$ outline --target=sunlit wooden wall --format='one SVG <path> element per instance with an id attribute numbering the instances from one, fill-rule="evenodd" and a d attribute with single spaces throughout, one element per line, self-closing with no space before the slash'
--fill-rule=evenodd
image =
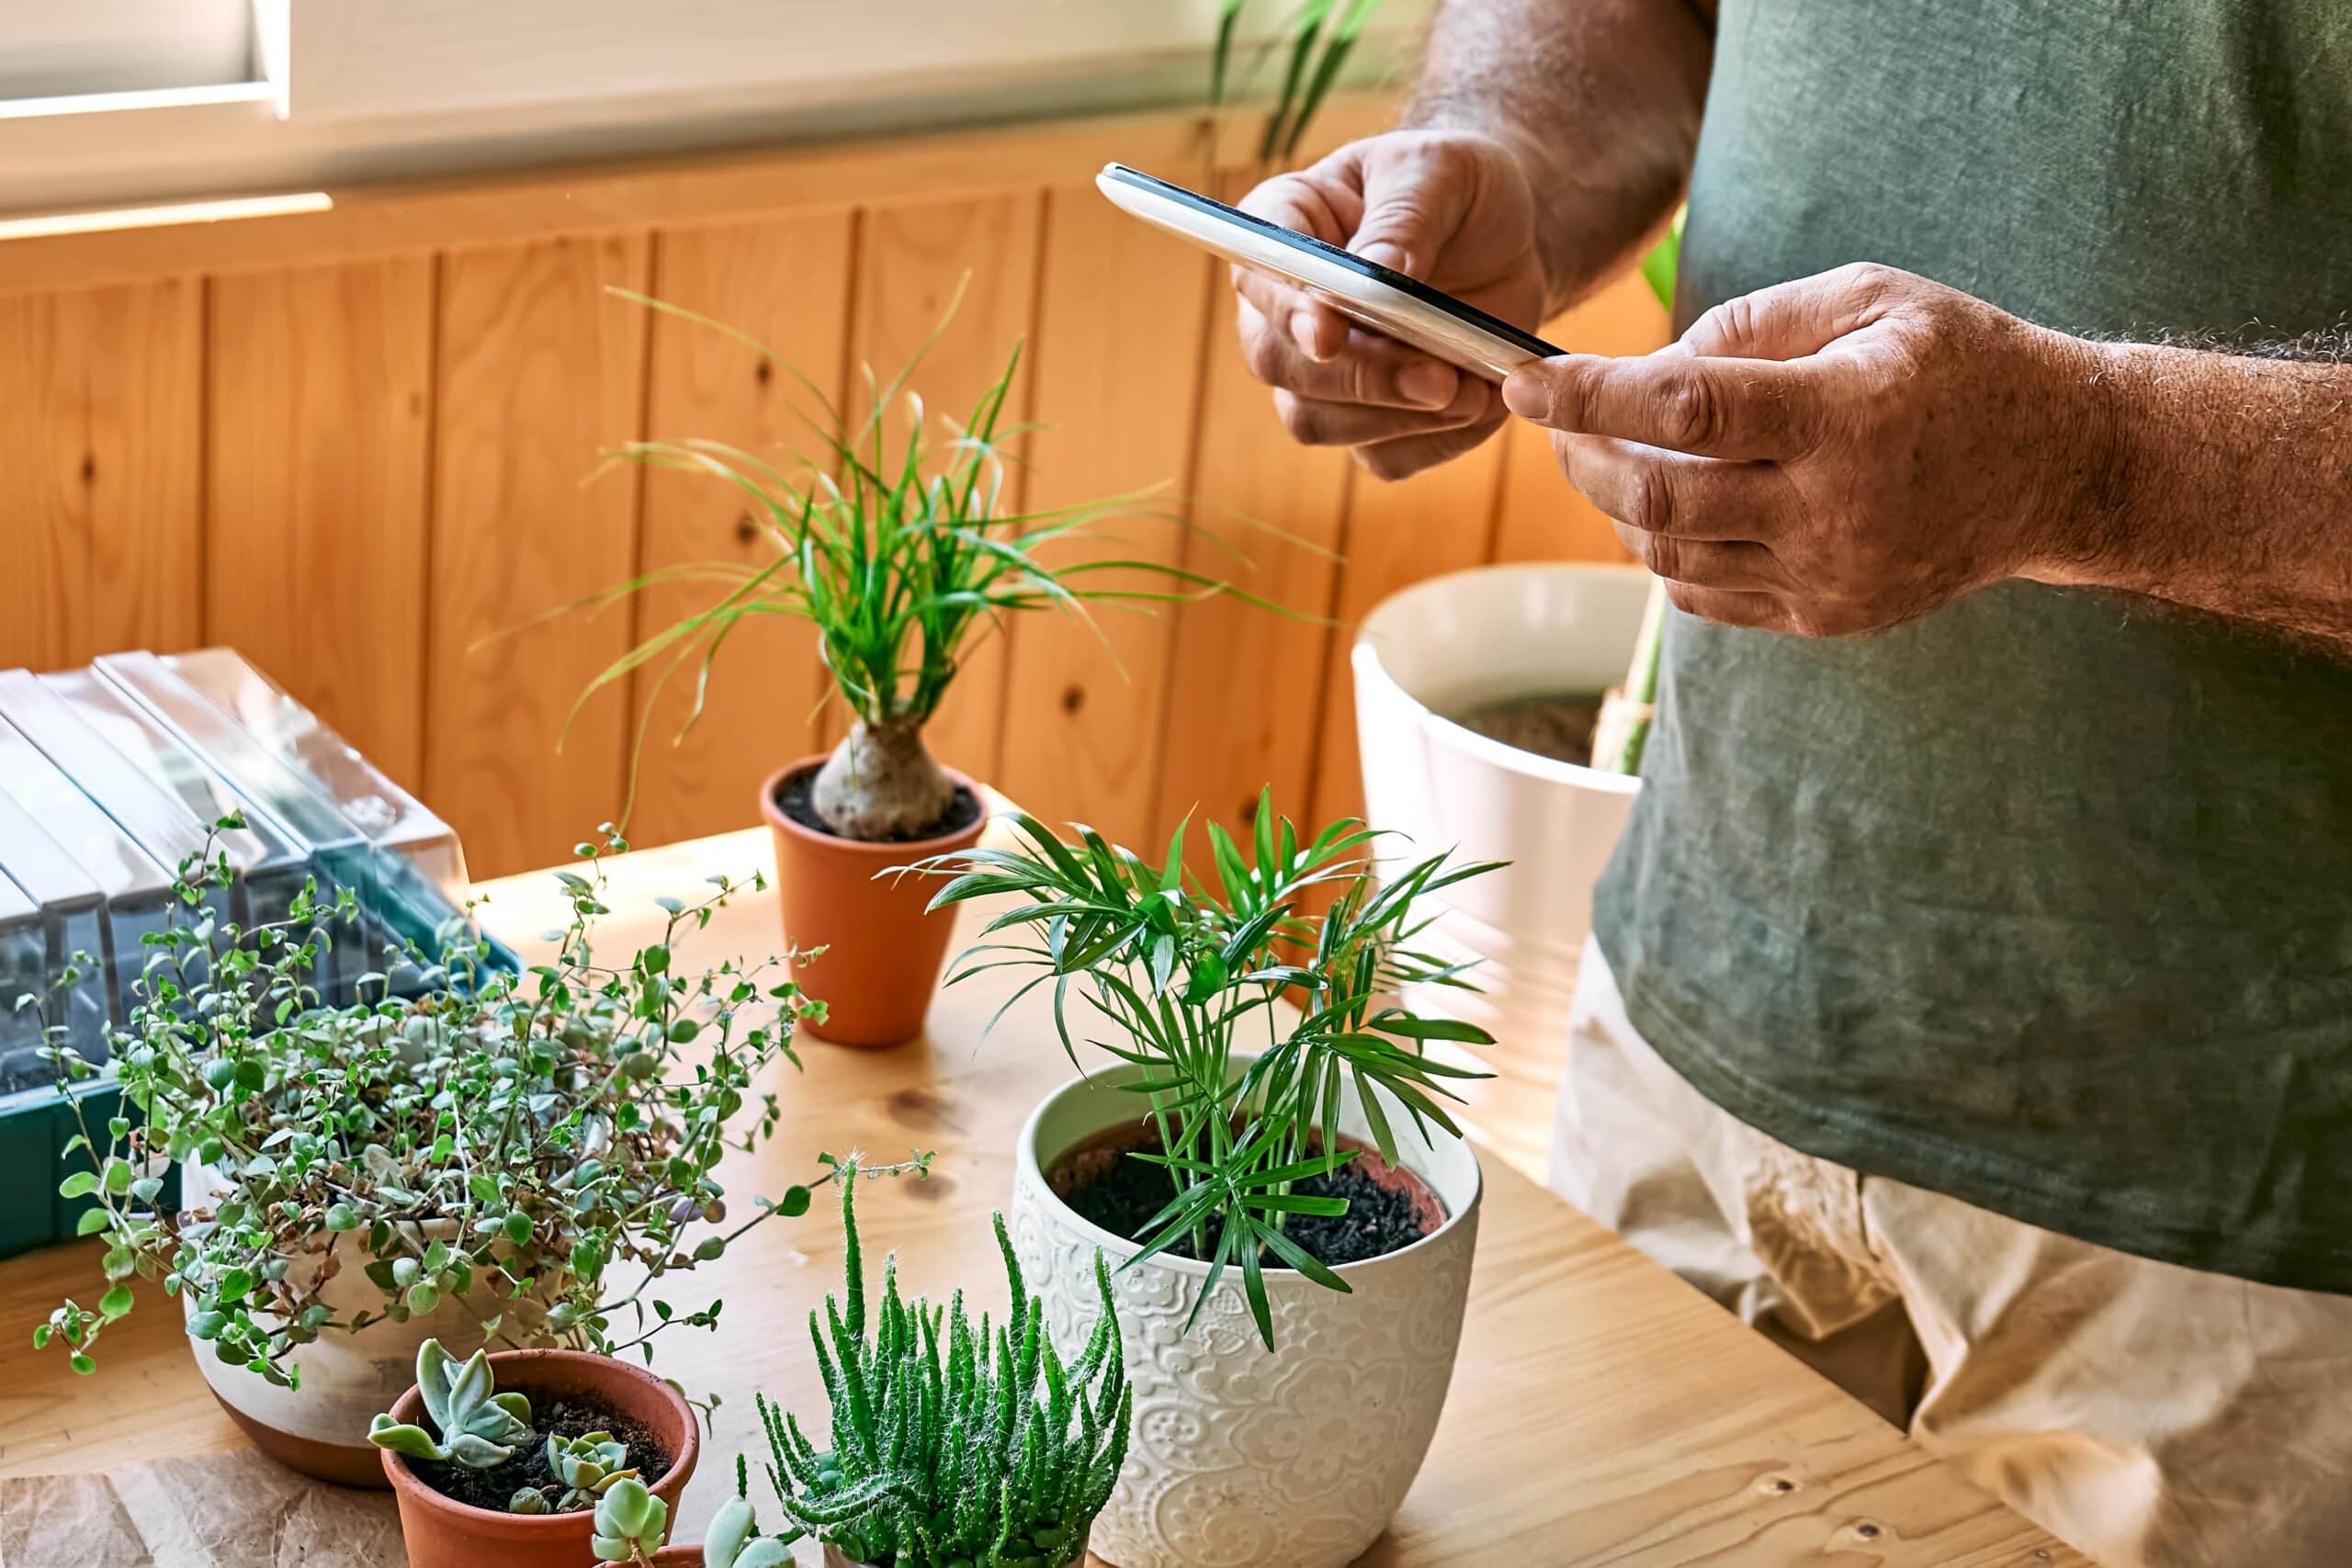
<path id="1" fill-rule="evenodd" d="M 608 297 L 608 284 L 649 292 L 739 325 L 836 390 L 908 356 L 968 272 L 965 303 L 919 379 L 933 407 L 965 409 L 1018 340 L 1028 345 L 1012 412 L 1036 424 L 1020 484 L 1035 508 L 1166 482 L 1251 557 L 1245 570 L 1163 525 L 1123 525 L 1126 549 L 1225 573 L 1317 620 L 1283 621 L 1230 601 L 1106 620 L 1119 666 L 1076 624 L 1034 615 L 972 660 L 933 736 L 940 752 L 1048 818 L 1080 818 L 1134 843 L 1157 842 L 1190 807 L 1238 825 L 1263 783 L 1291 812 L 1329 818 L 1359 798 L 1346 651 L 1353 623 L 1380 598 L 1419 577 L 1493 559 L 1617 557 L 1608 528 L 1559 481 L 1544 445 L 1517 428 L 1446 469 L 1393 487 L 1359 475 L 1341 454 L 1295 448 L 1232 350 L 1232 300 L 1219 267 L 1110 209 L 1088 176 L 1113 157 L 1238 192 L 1251 175 L 1202 125 L 1161 116 L 410 191 L 356 192 L 322 216 L 0 243 L 0 527 L 11 569 L 0 604 L 0 665 L 61 666 L 119 648 L 235 644 L 459 827 L 479 874 L 545 863 L 624 806 L 637 692 L 590 704 L 557 745 L 575 694 L 645 630 L 698 603 L 684 590 L 487 643 L 548 607 L 662 565 L 757 551 L 726 487 L 627 467 L 595 476 L 603 451 L 630 437 L 706 435 L 756 448 L 795 437 L 785 382 L 726 340 Z M 735 640 L 697 732 L 673 749 L 677 699 L 652 718 L 629 828 L 641 843 L 750 825 L 759 777 L 837 734 L 806 628 L 776 624 Z M 1665 341 L 1664 315 L 1629 276 L 1547 330 L 1568 347 L 1634 353 Z M 1219 519 L 1236 511 L 1272 523 L 1303 544 L 1255 537 Z"/>

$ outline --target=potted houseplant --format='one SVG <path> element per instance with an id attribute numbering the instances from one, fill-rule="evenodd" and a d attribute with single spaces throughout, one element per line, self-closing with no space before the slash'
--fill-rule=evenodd
<path id="1" fill-rule="evenodd" d="M 712 1173 L 724 1148 L 765 1137 L 776 1114 L 759 1076 L 791 1049 L 792 1026 L 809 1005 L 775 961 L 685 972 L 673 964 L 673 938 L 707 922 L 740 886 L 724 876 L 696 903 L 665 899 L 665 936 L 610 966 L 591 949 L 605 889 L 597 846 L 581 845 L 582 869 L 560 873 L 572 909 L 555 960 L 521 975 L 485 966 L 486 944 L 459 919 L 422 974 L 362 985 L 371 1002 L 322 1009 L 311 988 L 317 924 L 306 893 L 282 924 L 246 930 L 203 912 L 203 894 L 230 874 L 221 862 L 194 856 L 177 874 L 188 917 L 156 936 L 130 1021 L 112 1051 L 125 1109 L 107 1122 L 85 1121 L 65 1151 L 85 1162 L 62 1192 L 96 1201 L 79 1228 L 103 1238 L 104 1292 L 94 1308 L 68 1300 L 34 1335 L 88 1373 L 107 1328 L 134 1307 L 133 1280 L 154 1280 L 179 1298 L 201 1371 L 229 1413 L 264 1451 L 322 1479 L 381 1485 L 379 1456 L 357 1434 L 402 1386 L 424 1340 L 621 1351 L 676 1325 L 710 1325 L 720 1309 L 648 1313 L 652 1282 L 716 1258 L 748 1226 L 808 1208 L 805 1186 L 729 1211 Z M 174 1166 L 182 1177 L 176 1203 L 164 1190 Z"/>
<path id="2" fill-rule="evenodd" d="M 1386 1525 L 1419 1469 L 1444 1400 L 1464 1308 L 1480 1189 L 1478 1166 L 1444 1107 L 1447 1080 L 1479 1075 L 1425 1056 L 1426 1042 L 1490 1043 L 1476 1026 L 1419 1016 L 1381 999 L 1401 985 L 1464 986 L 1461 975 L 1418 953 L 1411 903 L 1492 868 L 1430 856 L 1375 886 L 1368 866 L 1373 833 L 1345 820 L 1306 840 L 1261 795 L 1249 853 L 1211 824 L 1212 883 L 1185 874 L 1182 826 L 1159 867 L 1085 829 L 1069 845 L 1026 817 L 1015 817 L 1016 848 L 967 850 L 925 868 L 949 877 L 935 902 L 1008 897 L 986 941 L 956 962 L 950 983 L 1001 964 L 1036 968 L 1023 988 L 1053 983 L 1059 1043 L 1075 1057 L 1080 1028 L 1117 1062 L 1075 1080 L 1040 1103 L 1019 1136 L 1012 1237 L 1054 1329 L 1068 1334 L 1091 1298 L 1090 1260 L 1099 1249 L 1116 1263 L 1125 1357 L 1142 1411 L 1122 1484 L 1095 1525 L 1094 1550 L 1123 1568 L 1180 1568 L 1251 1561 L 1329 1568 L 1354 1559 Z"/>
<path id="3" fill-rule="evenodd" d="M 993 1221 L 1009 1285 L 1007 1314 L 998 1326 L 968 1317 L 960 1290 L 945 1308 L 899 1298 L 894 1259 L 886 1262 L 880 1300 L 869 1307 L 854 1213 L 854 1161 L 842 1167 L 846 1293 L 810 1316 L 810 1332 L 831 1405 L 828 1445 L 820 1449 L 793 1417 L 761 1396 L 755 1401 L 772 1453 L 766 1469 L 786 1527 L 779 1535 L 760 1536 L 740 1460 L 737 1497 L 716 1515 L 702 1547 L 703 1568 L 777 1568 L 791 1562 L 788 1546 L 806 1533 L 820 1540 L 830 1568 L 1069 1568 L 1085 1557 L 1091 1529 L 1121 1474 L 1134 1410 L 1109 1275 L 1098 1255 L 1089 1274 L 1095 1314 L 1075 1360 L 1061 1359 L 1039 1299 L 1029 1295 L 1001 1214 Z"/>
<path id="4" fill-rule="evenodd" d="M 441 1568 L 580 1568 L 591 1562 L 649 1562 L 663 1546 L 672 1512 L 696 1463 L 699 1447 L 693 1409 L 670 1384 L 628 1363 L 594 1353 L 564 1350 L 481 1351 L 460 1363 L 430 1338 L 417 1352 L 414 1385 L 371 1422 L 367 1433 L 399 1506 L 402 1534 L 412 1562 Z"/>
<path id="5" fill-rule="evenodd" d="M 702 563 L 644 575 L 565 609 L 605 604 L 658 582 L 718 581 L 726 586 L 709 606 L 653 634 L 599 674 L 581 698 L 657 663 L 644 712 L 673 676 L 693 671 L 695 693 L 684 728 L 698 718 L 712 663 L 735 626 L 752 616 L 794 615 L 818 628 L 822 660 L 851 719 L 831 753 L 786 763 L 763 784 L 758 807 L 774 831 L 784 931 L 801 951 L 825 953 L 820 985 L 826 1010 L 808 1020 L 811 1032 L 843 1044 L 893 1044 L 920 1032 L 944 956 L 951 922 L 927 917 L 921 887 L 889 874 L 915 861 L 977 842 L 986 811 L 981 785 L 934 760 L 922 734 L 973 648 L 1014 612 L 1050 607 L 1084 617 L 1091 602 L 1162 603 L 1225 586 L 1177 565 L 1100 557 L 1055 560 L 1055 546 L 1076 542 L 1090 523 L 1133 509 L 1139 496 L 1040 512 L 1015 511 L 1007 495 L 1008 445 L 1021 433 L 1002 417 L 1021 362 L 1018 347 L 963 425 L 931 423 L 920 397 L 907 391 L 908 434 L 893 443 L 885 425 L 924 351 L 885 387 L 872 383 L 862 410 L 840 412 L 808 379 L 745 335 L 673 305 L 627 296 L 726 334 L 779 367 L 814 407 L 794 409 L 817 439 L 814 457 L 793 453 L 779 467 L 720 443 L 692 440 L 629 444 L 619 455 L 640 463 L 703 474 L 734 485 L 775 554 L 765 564 Z"/>

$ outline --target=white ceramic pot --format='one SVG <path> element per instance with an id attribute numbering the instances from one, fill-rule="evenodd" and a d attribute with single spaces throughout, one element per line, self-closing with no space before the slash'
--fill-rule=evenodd
<path id="1" fill-rule="evenodd" d="M 332 1329 L 293 1353 L 300 1372 L 300 1390 L 282 1389 L 240 1366 L 221 1362 L 209 1343 L 190 1340 L 199 1371 L 224 1409 L 262 1451 L 309 1476 L 349 1485 L 384 1486 L 379 1450 L 365 1440 L 369 1423 L 413 1383 L 417 1351 L 426 1338 L 435 1337 L 462 1357 L 482 1343 L 481 1314 L 501 1310 L 494 1296 L 469 1306 L 461 1301 L 445 1300 L 431 1314 L 404 1322 L 375 1321 L 356 1334 Z M 350 1233 L 337 1249 L 341 1269 L 319 1290 L 319 1298 L 344 1322 L 362 1312 L 381 1313 L 385 1296 L 364 1270 L 369 1256 L 358 1233 Z M 215 1170 L 190 1163 L 183 1167 L 183 1190 L 189 1207 L 209 1207 L 226 1184 Z M 509 1334 L 522 1314 L 536 1311 L 530 1303 L 504 1303 Z M 184 1315 L 195 1312 L 194 1299 L 183 1293 Z M 419 1228 L 430 1241 L 433 1224 Z"/>
<path id="2" fill-rule="evenodd" d="M 1162 1255 L 1113 1276 L 1136 1415 L 1123 1480 L 1092 1529 L 1092 1551 L 1119 1568 L 1338 1568 L 1361 1554 L 1389 1523 L 1419 1471 L 1442 1409 L 1459 1342 L 1475 1245 L 1481 1185 L 1477 1158 L 1464 1142 L 1422 1145 L 1392 1103 L 1403 1162 L 1433 1188 L 1449 1215 L 1438 1230 L 1408 1248 L 1339 1269 L 1352 1292 L 1332 1292 L 1285 1269 L 1264 1274 L 1277 1348 L 1261 1344 L 1236 1270 L 1227 1271 L 1189 1337 L 1181 1333 L 1205 1280 L 1205 1264 Z M 1115 1269 L 1141 1248 L 1083 1220 L 1051 1191 L 1046 1174 L 1064 1154 L 1106 1128 L 1136 1123 L 1144 1101 L 1121 1087 L 1141 1070 L 1125 1063 L 1068 1084 L 1036 1107 L 1019 1137 L 1011 1233 L 1030 1288 L 1041 1296 L 1057 1345 L 1080 1345 L 1100 1310 L 1091 1262 L 1098 1247 Z M 1341 1129 L 1364 1135 L 1351 1090 Z"/>
<path id="3" fill-rule="evenodd" d="M 1540 1039 L 1561 1035 L 1577 957 L 1590 929 L 1590 900 L 1638 791 L 1638 779 L 1538 756 L 1475 733 L 1445 716 L 1493 700 L 1547 693 L 1599 693 L 1623 681 L 1645 607 L 1650 575 L 1638 567 L 1587 563 L 1526 563 L 1465 570 L 1421 581 L 1380 603 L 1364 620 L 1351 652 L 1367 822 L 1402 836 L 1382 856 L 1395 861 L 1453 849 L 1465 859 L 1510 862 L 1506 868 L 1447 889 L 1430 901 L 1453 949 L 1492 961 L 1476 978 L 1487 993 L 1482 1002 L 1442 987 L 1408 998 L 1413 1005 L 1453 1017 L 1472 1006 Z"/>

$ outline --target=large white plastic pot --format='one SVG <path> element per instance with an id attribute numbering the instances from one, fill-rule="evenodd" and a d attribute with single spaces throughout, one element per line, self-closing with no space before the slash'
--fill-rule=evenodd
<path id="1" fill-rule="evenodd" d="M 1228 1269 L 1190 1335 L 1182 1332 L 1205 1281 L 1205 1264 L 1164 1254 L 1113 1276 L 1126 1363 L 1135 1395 L 1135 1426 L 1120 1484 L 1092 1529 L 1092 1552 L 1118 1568 L 1339 1568 L 1360 1555 L 1388 1525 L 1418 1472 L 1441 1415 L 1459 1344 L 1476 1237 L 1481 1180 L 1476 1156 L 1464 1141 L 1421 1142 L 1393 1101 L 1385 1108 L 1398 1134 L 1401 1163 L 1427 1181 L 1447 1211 L 1444 1224 L 1412 1247 L 1338 1269 L 1352 1290 L 1335 1293 L 1286 1269 L 1265 1272 L 1276 1349 L 1260 1342 L 1237 1269 Z M 1020 1134 L 1010 1231 L 1029 1287 L 1040 1296 L 1057 1345 L 1080 1345 L 1100 1312 L 1092 1265 L 1098 1248 L 1114 1271 L 1140 1247 L 1082 1219 L 1052 1191 L 1046 1175 L 1064 1155 L 1108 1128 L 1134 1125 L 1144 1113 L 1144 1098 L 1121 1087 L 1141 1073 L 1125 1063 L 1072 1081 L 1039 1104 Z M 1341 1120 L 1342 1133 L 1367 1134 L 1351 1091 Z"/>
<path id="2" fill-rule="evenodd" d="M 1402 836 L 1381 852 L 1389 861 L 1453 850 L 1465 859 L 1510 862 L 1506 869 L 1444 889 L 1421 913 L 1435 917 L 1434 942 L 1451 956 L 1482 958 L 1483 999 L 1433 987 L 1413 1004 L 1547 1041 L 1562 1032 L 1577 960 L 1590 928 L 1591 893 L 1616 844 L 1639 786 L 1637 779 L 1538 756 L 1476 734 L 1445 716 L 1495 700 L 1548 693 L 1599 693 L 1623 681 L 1642 618 L 1650 576 L 1639 567 L 1585 563 L 1529 563 L 1475 569 L 1421 581 L 1380 603 L 1364 620 L 1351 652 L 1367 822 Z"/>

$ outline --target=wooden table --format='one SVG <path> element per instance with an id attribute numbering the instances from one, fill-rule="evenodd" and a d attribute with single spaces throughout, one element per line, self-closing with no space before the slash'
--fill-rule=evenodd
<path id="1" fill-rule="evenodd" d="M 2045 1565 L 2086 1561 L 1922 1451 L 1860 1405 L 1489 1153 L 1477 1263 L 1453 1393 L 1426 1465 L 1393 1527 L 1362 1562 L 1376 1565 L 1631 1564 Z M 818 1150 L 899 1157 L 916 1146 L 938 1151 L 930 1180 L 876 1183 L 860 1199 L 868 1251 L 896 1247 L 907 1286 L 942 1295 L 960 1280 L 986 1303 L 1002 1289 L 986 1214 L 1009 1201 L 1014 1136 L 1029 1108 L 1070 1071 L 1037 1009 L 1015 1009 L 984 1043 L 979 1030 L 1003 995 L 989 977 L 944 995 L 926 1040 L 880 1053 L 803 1042 L 804 1075 L 779 1072 L 783 1118 L 775 1141 L 725 1172 L 733 1192 L 775 1191 L 812 1173 Z M 107 1335 L 96 1376 L 74 1379 L 59 1356 L 30 1353 L 29 1332 L 65 1294 L 95 1298 L 96 1251 L 77 1244 L 0 1264 L 0 1343 L 22 1348 L 0 1361 L 0 1477 L 79 1470 L 233 1446 L 242 1441 L 198 1380 L 174 1306 L 155 1291 Z M 823 1201 L 807 1217 L 766 1223 L 717 1264 L 664 1291 L 678 1305 L 726 1299 L 720 1330 L 677 1330 L 661 1344 L 658 1366 L 695 1393 L 724 1395 L 716 1434 L 681 1511 L 694 1536 L 731 1487 L 735 1452 L 759 1444 L 751 1407 L 753 1390 L 822 1419 L 805 1315 L 839 1280 L 838 1213 Z M 638 853 L 615 862 L 605 949 L 622 949 L 654 914 L 657 895 L 692 897 L 708 873 L 770 867 L 764 829 Z M 488 921 L 525 947 L 562 919 L 555 884 L 543 873 L 486 885 Z M 777 937 L 772 899 L 748 897 L 716 920 L 681 962 L 773 952 Z"/>

